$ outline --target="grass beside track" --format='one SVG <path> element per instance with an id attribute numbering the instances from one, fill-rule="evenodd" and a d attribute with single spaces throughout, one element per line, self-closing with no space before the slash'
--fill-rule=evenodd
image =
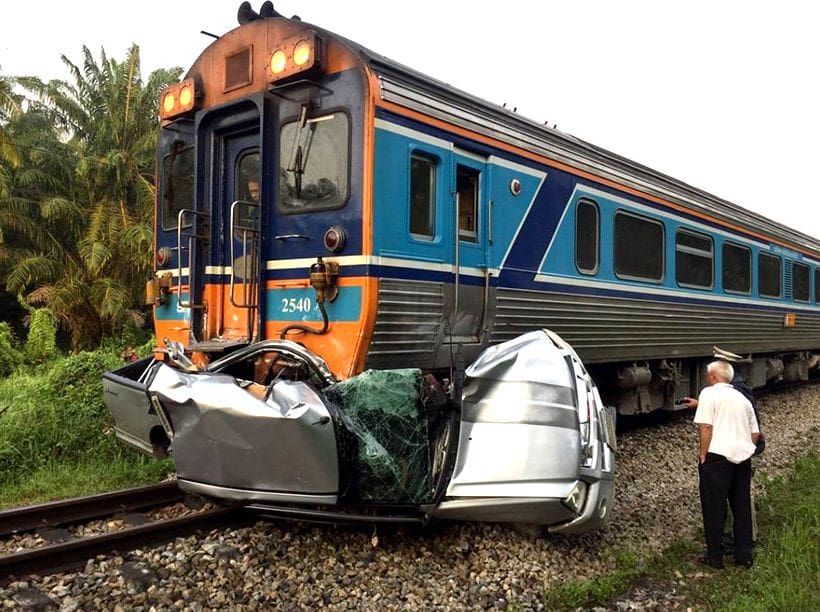
<path id="1" fill-rule="evenodd" d="M 21 368 L 9 377 L 0 378 L 0 507 L 9 507 L 101 492 L 160 481 L 173 467 L 170 461 L 159 462 L 126 448 L 113 434 L 111 418 L 103 402 L 101 374 L 122 364 L 115 352 L 98 351 L 57 358 L 47 364 L 25 369 Z"/>
<path id="2" fill-rule="evenodd" d="M 563 610 L 604 606 L 622 599 L 628 600 L 633 588 L 659 593 L 675 593 L 686 606 L 698 609 L 738 612 L 781 610 L 820 610 L 820 455 L 813 452 L 795 462 L 792 473 L 786 478 L 773 479 L 765 482 L 765 495 L 756 497 L 758 526 L 761 537 L 755 552 L 755 566 L 750 570 L 733 567 L 729 559 L 725 570 L 706 569 L 697 562 L 702 550 L 702 542 L 683 540 L 675 543 L 657 556 L 640 559 L 630 552 L 619 552 L 616 557 L 616 572 L 586 581 L 563 584 L 544 592 L 543 601 L 548 609 Z"/>

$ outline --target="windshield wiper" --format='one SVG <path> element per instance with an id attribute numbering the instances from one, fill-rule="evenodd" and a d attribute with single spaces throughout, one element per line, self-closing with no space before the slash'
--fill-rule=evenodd
<path id="1" fill-rule="evenodd" d="M 286 171 L 294 173 L 295 187 L 295 195 L 298 199 L 301 193 L 302 175 L 304 174 L 303 161 L 303 154 L 301 142 L 302 131 L 307 123 L 308 109 L 308 104 L 303 104 L 300 110 L 300 114 L 295 133 L 288 166 Z"/>

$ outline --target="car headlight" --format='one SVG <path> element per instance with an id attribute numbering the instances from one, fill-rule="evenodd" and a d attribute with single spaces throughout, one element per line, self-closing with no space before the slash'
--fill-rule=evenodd
<path id="1" fill-rule="evenodd" d="M 578 481 L 568 495 L 562 502 L 565 506 L 577 514 L 580 514 L 584 506 L 587 493 L 587 484 L 582 481 Z"/>

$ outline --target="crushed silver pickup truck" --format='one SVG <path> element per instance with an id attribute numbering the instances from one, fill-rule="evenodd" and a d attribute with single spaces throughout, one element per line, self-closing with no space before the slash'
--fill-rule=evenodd
<path id="1" fill-rule="evenodd" d="M 285 340 L 262 341 L 245 347 L 199 370 L 176 344 L 169 346 L 165 362 L 148 358 L 104 375 L 105 400 L 115 420 L 117 436 L 127 443 L 154 456 L 172 453 L 181 489 L 226 502 L 244 504 L 264 515 L 337 522 L 425 522 L 433 518 L 539 524 L 555 532 L 578 533 L 598 529 L 607 522 L 614 497 L 615 440 L 614 410 L 604 407 L 594 384 L 574 350 L 552 331 L 538 330 L 486 350 L 467 369 L 460 401 L 452 401 L 437 380 L 415 369 L 367 371 L 344 381 L 336 380 L 323 360 L 297 343 Z"/>

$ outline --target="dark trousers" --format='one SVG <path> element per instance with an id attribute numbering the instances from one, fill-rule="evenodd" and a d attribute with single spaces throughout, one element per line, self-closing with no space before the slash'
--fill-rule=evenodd
<path id="1" fill-rule="evenodd" d="M 735 562 L 740 563 L 747 563 L 752 561 L 752 517 L 750 488 L 752 471 L 750 459 L 738 464 L 734 464 L 721 455 L 708 453 L 705 463 L 699 465 L 699 487 L 705 534 L 707 554 L 713 560 L 722 558 L 722 542 L 723 528 L 726 518 L 727 500 L 732 512 L 735 547 Z"/>

